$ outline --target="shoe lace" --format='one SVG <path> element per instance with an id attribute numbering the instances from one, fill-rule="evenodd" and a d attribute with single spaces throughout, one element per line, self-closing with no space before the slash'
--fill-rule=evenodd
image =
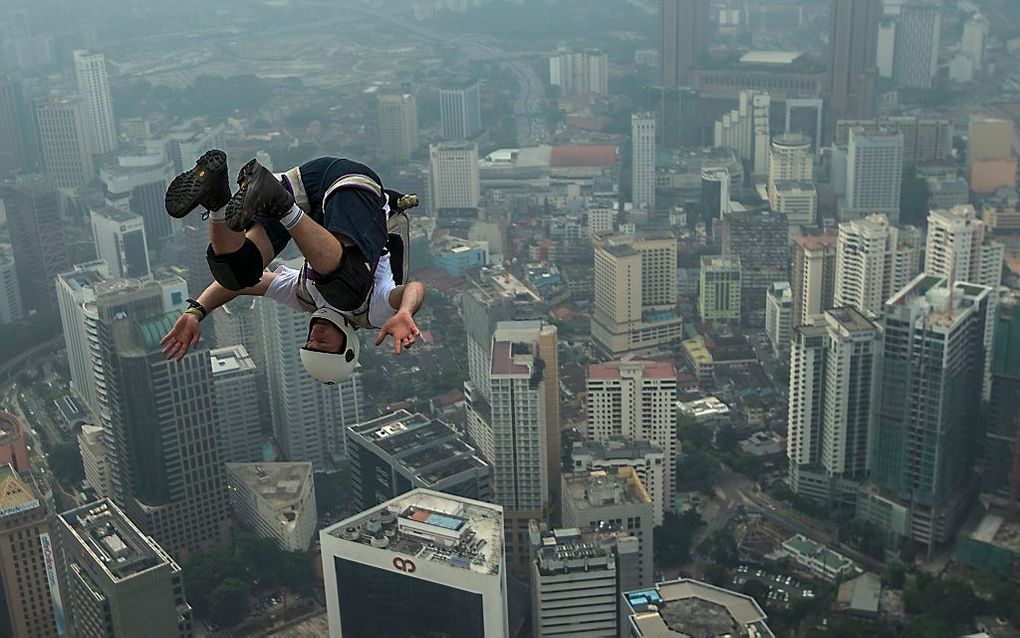
<path id="1" fill-rule="evenodd" d="M 207 209 L 207 210 L 203 211 L 201 217 L 202 221 L 208 220 L 211 214 L 211 211 Z"/>

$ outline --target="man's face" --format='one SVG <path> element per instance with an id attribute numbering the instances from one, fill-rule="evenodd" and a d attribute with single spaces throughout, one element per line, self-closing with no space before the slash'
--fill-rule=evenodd
<path id="1" fill-rule="evenodd" d="M 308 340 L 305 346 L 307 349 L 320 352 L 337 353 L 341 353 L 346 345 L 346 338 L 344 334 L 341 330 L 331 323 L 320 319 L 315 319 L 312 323 Z"/>

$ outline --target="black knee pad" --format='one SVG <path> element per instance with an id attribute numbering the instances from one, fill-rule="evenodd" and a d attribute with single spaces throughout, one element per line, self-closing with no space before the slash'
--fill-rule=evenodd
<path id="1" fill-rule="evenodd" d="M 329 304 L 342 311 L 354 311 L 359 309 L 368 297 L 372 289 L 373 283 L 373 275 L 366 266 L 366 262 L 360 250 L 354 246 L 344 246 L 340 263 L 336 270 L 327 275 L 316 274 L 315 287 L 322 296 Z"/>
<path id="2" fill-rule="evenodd" d="M 264 269 L 262 255 L 257 245 L 250 239 L 246 238 L 244 244 L 236 252 L 219 255 L 215 254 L 211 245 L 207 248 L 207 261 L 212 275 L 217 282 L 225 288 L 232 291 L 236 291 L 253 286 L 259 282 Z"/>

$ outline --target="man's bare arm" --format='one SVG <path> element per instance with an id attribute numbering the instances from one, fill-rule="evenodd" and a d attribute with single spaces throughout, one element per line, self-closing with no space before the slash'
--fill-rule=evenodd
<path id="1" fill-rule="evenodd" d="M 261 296 L 265 294 L 273 280 L 277 277 L 274 272 L 264 272 L 259 282 L 253 286 L 236 291 L 232 291 L 225 288 L 214 280 L 199 296 L 196 300 L 210 313 L 215 309 L 242 295 Z"/>
<path id="2" fill-rule="evenodd" d="M 390 306 L 399 312 L 406 312 L 413 316 L 418 312 L 422 305 L 425 297 L 425 286 L 420 282 L 411 282 L 396 287 L 389 293 L 389 302 Z"/>
<path id="3" fill-rule="evenodd" d="M 375 342 L 376 346 L 380 346 L 388 335 L 393 337 L 395 353 L 399 355 L 402 349 L 412 347 L 421 333 L 414 321 L 413 316 L 420 308 L 424 300 L 425 288 L 420 282 L 411 282 L 394 288 L 389 294 L 389 304 L 397 311 L 381 328 Z"/>

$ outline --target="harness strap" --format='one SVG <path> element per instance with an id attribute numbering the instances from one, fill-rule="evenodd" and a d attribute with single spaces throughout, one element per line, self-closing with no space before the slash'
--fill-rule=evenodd
<path id="1" fill-rule="evenodd" d="M 344 188 L 355 188 L 367 191 L 381 199 L 383 195 L 383 190 L 381 186 L 369 177 L 364 175 L 352 173 L 342 176 L 331 184 L 327 189 L 323 195 L 323 207 L 325 208 L 327 199 L 337 190 Z"/>
<path id="2" fill-rule="evenodd" d="M 313 213 L 312 212 L 309 199 L 301 177 L 300 167 L 295 167 L 283 172 L 290 184 L 295 201 L 299 208 L 309 214 Z"/>

